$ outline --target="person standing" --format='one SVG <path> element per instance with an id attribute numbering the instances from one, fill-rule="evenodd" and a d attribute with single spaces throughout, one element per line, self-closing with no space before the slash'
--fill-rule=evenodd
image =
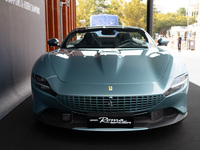
<path id="1" fill-rule="evenodd" d="M 178 50 L 180 53 L 181 49 L 181 45 L 182 39 L 179 34 L 178 39 Z"/>

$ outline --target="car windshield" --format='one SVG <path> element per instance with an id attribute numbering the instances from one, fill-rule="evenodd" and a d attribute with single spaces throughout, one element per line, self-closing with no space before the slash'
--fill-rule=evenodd
<path id="1" fill-rule="evenodd" d="M 130 30 L 119 29 L 105 28 L 105 29 L 85 30 L 77 30 L 70 34 L 64 41 L 62 45 L 62 48 L 68 48 L 66 49 L 74 48 L 72 49 L 85 48 L 148 48 L 151 42 L 151 41 L 144 31 L 138 29 Z"/>

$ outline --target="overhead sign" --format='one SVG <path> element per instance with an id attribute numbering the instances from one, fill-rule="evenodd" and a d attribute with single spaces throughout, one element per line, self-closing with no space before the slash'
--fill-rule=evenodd
<path id="1" fill-rule="evenodd" d="M 99 15 L 92 15 L 90 18 L 90 26 L 117 26 L 118 24 L 118 16 L 114 15 L 103 14 Z"/>

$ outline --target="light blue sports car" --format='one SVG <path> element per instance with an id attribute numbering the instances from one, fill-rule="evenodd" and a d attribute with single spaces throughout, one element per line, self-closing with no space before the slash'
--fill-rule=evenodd
<path id="1" fill-rule="evenodd" d="M 168 52 L 157 47 L 152 38 L 143 29 L 134 27 L 114 26 L 98 26 L 96 27 L 78 28 L 72 31 L 64 40 L 60 46 L 58 39 L 50 39 L 47 43 L 51 46 L 55 46 L 59 47 L 57 50 L 44 54 L 38 59 L 33 68 L 31 81 L 32 85 L 33 107 L 33 111 L 37 119 L 43 122 L 51 125 L 75 130 L 94 131 L 130 131 L 143 130 L 161 127 L 176 123 L 184 119 L 187 115 L 187 96 L 189 84 L 188 73 L 182 60 L 173 56 Z"/>

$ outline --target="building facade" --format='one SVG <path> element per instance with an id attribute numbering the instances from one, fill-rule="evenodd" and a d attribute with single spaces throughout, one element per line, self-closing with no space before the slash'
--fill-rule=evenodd
<path id="1" fill-rule="evenodd" d="M 183 41 L 182 44 L 183 49 L 185 49 L 194 50 L 200 52 L 200 43 L 198 42 L 196 42 L 200 40 L 200 0 L 187 0 L 186 3 L 186 16 L 195 17 L 198 22 L 194 24 L 190 25 L 189 24 L 189 18 L 188 21 L 188 25 L 186 26 L 179 26 L 171 27 L 171 30 L 170 28 L 169 33 L 173 39 L 171 40 L 174 41 L 170 46 L 174 48 L 177 48 L 177 40 L 178 36 L 182 36 L 181 37 Z"/>
<path id="2" fill-rule="evenodd" d="M 200 0 L 187 0 L 186 7 L 186 15 L 189 16 L 193 17 L 198 18 L 200 13 Z"/>
<path id="3" fill-rule="evenodd" d="M 60 1 L 63 2 L 67 2 L 67 0 L 45 0 L 45 23 L 46 37 L 46 41 L 51 38 L 56 38 L 60 41 L 61 41 L 60 30 Z M 62 7 L 62 14 L 63 38 L 71 31 L 76 28 L 76 0 L 70 0 L 68 5 L 66 4 L 65 3 Z M 48 52 L 56 49 L 54 48 L 56 47 L 49 47 L 46 43 L 46 51 Z"/>

